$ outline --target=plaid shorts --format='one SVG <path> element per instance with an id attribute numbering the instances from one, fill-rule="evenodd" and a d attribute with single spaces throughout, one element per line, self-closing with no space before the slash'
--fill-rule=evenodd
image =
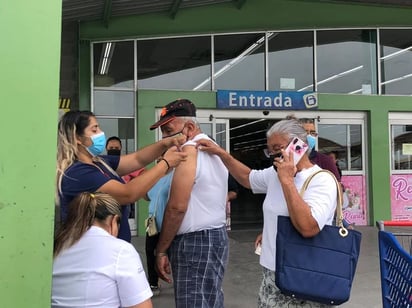
<path id="1" fill-rule="evenodd" d="M 258 303 L 258 308 L 272 308 L 276 307 L 281 308 L 322 308 L 335 307 L 319 303 L 306 300 L 302 300 L 289 296 L 282 294 L 275 284 L 275 272 L 263 267 L 263 277 L 261 285 L 259 292 Z"/>
<path id="2" fill-rule="evenodd" d="M 228 259 L 229 247 L 226 226 L 220 228 L 193 232 L 176 236 L 172 243 L 170 250 L 170 258 L 174 283 L 175 303 L 177 308 L 220 308 L 224 307 L 224 299 L 222 287 L 223 278 Z"/>

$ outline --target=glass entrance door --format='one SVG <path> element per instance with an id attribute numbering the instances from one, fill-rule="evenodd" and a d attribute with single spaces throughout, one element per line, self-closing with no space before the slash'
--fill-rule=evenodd
<path id="1" fill-rule="evenodd" d="M 321 153 L 337 152 L 338 164 L 342 171 L 342 182 L 345 188 L 344 216 L 348 221 L 357 225 L 368 225 L 368 211 L 367 184 L 366 175 L 366 155 L 365 114 L 358 112 L 315 112 L 303 111 L 293 113 L 298 118 L 314 118 L 319 135 L 317 148 Z M 238 110 L 198 110 L 198 116 L 201 121 L 202 129 L 210 128 L 215 139 L 220 135 L 225 136 L 225 142 L 217 142 L 221 145 L 225 144 L 225 148 L 236 158 L 253 169 L 262 169 L 271 165 L 265 154 L 266 144 L 266 132 L 273 124 L 287 116 L 290 112 L 271 111 L 266 115 L 260 111 Z M 250 190 L 241 187 L 237 199 L 232 202 L 231 213 L 232 229 L 261 228 L 263 223 L 262 206 L 265 195 L 259 194 L 252 194 Z M 218 123 L 224 123 L 219 132 Z"/>
<path id="2" fill-rule="evenodd" d="M 390 178 L 391 186 L 391 220 L 412 220 L 412 207 L 411 203 L 412 197 L 412 118 L 411 113 L 394 113 L 389 113 L 391 150 L 391 174 Z"/>
<path id="3" fill-rule="evenodd" d="M 229 134 L 228 125 L 229 121 L 226 119 L 207 118 L 197 117 L 198 121 L 200 125 L 202 132 L 208 135 L 214 139 L 222 148 L 228 150 L 229 146 Z"/>

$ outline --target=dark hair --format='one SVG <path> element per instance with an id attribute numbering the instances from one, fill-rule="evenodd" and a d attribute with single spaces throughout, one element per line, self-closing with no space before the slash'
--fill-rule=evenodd
<path id="1" fill-rule="evenodd" d="M 314 124 L 315 122 L 316 121 L 312 118 L 300 118 L 298 119 L 301 124 Z"/>
<path id="2" fill-rule="evenodd" d="M 70 247 L 76 243 L 93 224 L 96 221 L 103 222 L 107 217 L 116 215 L 121 218 L 120 204 L 111 196 L 104 193 L 95 193 L 83 192 L 73 199 L 69 206 L 67 219 L 60 227 L 55 237 L 54 244 L 54 257 L 56 257 L 62 250 Z"/>
<path id="3" fill-rule="evenodd" d="M 115 136 L 112 136 L 108 138 L 106 142 L 106 149 L 108 144 L 108 143 L 113 140 L 115 140 L 119 142 L 121 146 L 122 144 L 122 143 L 119 137 Z"/>
<path id="4" fill-rule="evenodd" d="M 84 133 L 85 128 L 89 125 L 90 121 L 90 117 L 95 116 L 91 111 L 70 111 L 65 113 L 61 119 L 59 123 L 58 130 L 60 134 L 64 134 L 66 136 L 71 136 L 74 130 L 77 135 L 82 136 Z"/>

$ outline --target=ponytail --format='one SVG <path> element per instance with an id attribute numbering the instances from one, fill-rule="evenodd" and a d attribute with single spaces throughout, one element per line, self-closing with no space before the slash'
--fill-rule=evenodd
<path id="1" fill-rule="evenodd" d="M 120 205 L 114 198 L 107 194 L 101 193 L 93 193 L 83 192 L 76 197 L 69 205 L 69 209 L 67 219 L 60 227 L 55 237 L 54 244 L 54 251 L 53 256 L 56 257 L 61 251 L 70 247 L 76 243 L 93 224 L 96 220 L 101 222 L 105 220 L 108 216 L 115 215 L 121 216 Z"/>

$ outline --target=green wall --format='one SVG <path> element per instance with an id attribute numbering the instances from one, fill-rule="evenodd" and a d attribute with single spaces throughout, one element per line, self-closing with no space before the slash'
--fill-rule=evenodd
<path id="1" fill-rule="evenodd" d="M 1 138 L 0 157 L 0 298 L 2 307 L 50 307 L 50 301 L 52 257 L 52 245 L 54 218 L 54 202 L 56 158 L 56 132 L 58 111 L 61 21 L 61 10 L 62 2 L 57 0 L 31 1 L 0 1 L 0 65 L 2 73 L 0 77 L 0 102 L 2 109 L 0 125 Z"/>

